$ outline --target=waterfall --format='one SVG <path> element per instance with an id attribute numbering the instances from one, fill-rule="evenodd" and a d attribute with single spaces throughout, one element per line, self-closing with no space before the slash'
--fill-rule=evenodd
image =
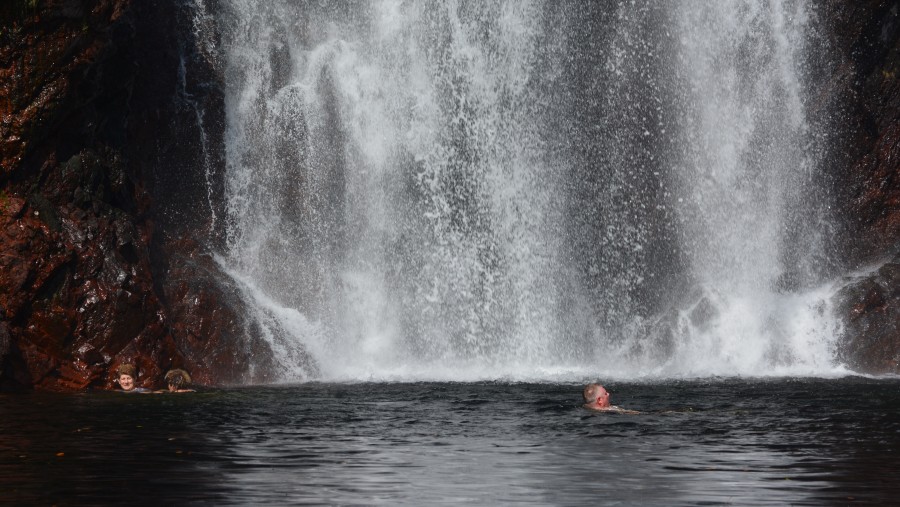
<path id="1" fill-rule="evenodd" d="M 679 361 L 691 371 L 750 374 L 762 371 L 823 372 L 832 369 L 832 344 L 838 330 L 828 305 L 835 288 L 822 276 L 828 219 L 827 198 L 816 181 L 817 160 L 816 137 L 807 119 L 806 105 L 811 95 L 803 74 L 811 54 L 809 41 L 815 36 L 811 8 L 804 1 L 774 1 L 764 2 L 687 3 L 678 10 L 678 63 L 683 77 L 682 152 L 671 174 L 675 175 L 684 249 L 703 294 L 695 307 L 694 324 L 685 324 Z"/>
<path id="2" fill-rule="evenodd" d="M 220 0 L 215 13 L 225 80 L 227 244 L 219 262 L 241 284 L 263 332 L 281 362 L 283 379 L 375 379 L 576 378 L 595 376 L 822 373 L 833 370 L 831 344 L 836 328 L 827 308 L 831 285 L 816 268 L 827 224 L 816 182 L 815 135 L 805 117 L 807 92 L 802 69 L 815 19 L 805 2 L 512 2 L 349 2 L 333 5 L 315 2 Z"/>

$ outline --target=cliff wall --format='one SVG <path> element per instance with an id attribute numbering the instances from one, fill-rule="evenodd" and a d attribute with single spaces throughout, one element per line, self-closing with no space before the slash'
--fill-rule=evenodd
<path id="1" fill-rule="evenodd" d="M 179 2 L 139 0 L 8 1 L 0 9 L 0 288 L 0 387 L 64 390 L 89 387 L 110 388 L 114 369 L 122 362 L 135 362 L 139 368 L 138 385 L 156 386 L 168 367 L 186 367 L 200 383 L 233 383 L 257 380 L 249 376 L 250 354 L 266 355 L 266 348 L 245 339 L 246 328 L 235 287 L 229 287 L 207 249 L 218 240 L 215 221 L 219 196 L 206 182 L 212 176 L 196 168 L 220 169 L 221 97 L 209 62 L 192 50 L 193 41 L 178 38 L 192 35 L 190 14 Z"/>
<path id="2" fill-rule="evenodd" d="M 831 150 L 825 170 L 830 182 L 838 230 L 832 258 L 838 259 L 847 284 L 841 292 L 838 310 L 846 323 L 842 340 L 839 344 L 838 357 L 856 371 L 879 374 L 900 372 L 900 275 L 900 112 L 900 5 L 893 1 L 870 0 L 863 1 L 831 0 L 824 4 L 821 12 L 827 21 L 829 64 L 821 69 L 818 111 L 832 137 L 829 143 Z"/>

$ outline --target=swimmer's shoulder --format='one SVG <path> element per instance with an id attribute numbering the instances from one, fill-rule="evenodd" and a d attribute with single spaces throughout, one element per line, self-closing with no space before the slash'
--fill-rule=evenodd
<path id="1" fill-rule="evenodd" d="M 607 409 L 607 410 L 612 412 L 626 414 L 640 414 L 641 412 L 635 410 L 627 409 L 622 408 L 617 406 L 612 406 Z"/>
<path id="2" fill-rule="evenodd" d="M 628 409 L 624 409 L 620 407 L 616 406 L 602 407 L 593 407 L 588 404 L 584 404 L 582 407 L 595 412 L 606 412 L 626 414 L 631 415 L 640 414 L 641 412 L 633 410 Z"/>

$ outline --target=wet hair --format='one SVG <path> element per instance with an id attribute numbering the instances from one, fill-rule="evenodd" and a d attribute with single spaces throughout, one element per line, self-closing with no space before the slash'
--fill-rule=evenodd
<path id="1" fill-rule="evenodd" d="M 583 397 L 586 402 L 593 402 L 597 399 L 599 391 L 601 387 L 599 384 L 593 383 L 584 387 L 583 393 Z"/>
<path id="2" fill-rule="evenodd" d="M 123 375 L 127 375 L 133 377 L 131 378 L 136 378 L 136 368 L 133 364 L 127 363 L 123 363 L 118 366 L 116 370 L 117 376 L 118 377 Z"/>
<path id="3" fill-rule="evenodd" d="M 190 376 L 185 370 L 181 369 L 172 369 L 166 373 L 165 378 L 166 383 L 175 387 L 180 388 L 190 384 L 191 380 Z"/>

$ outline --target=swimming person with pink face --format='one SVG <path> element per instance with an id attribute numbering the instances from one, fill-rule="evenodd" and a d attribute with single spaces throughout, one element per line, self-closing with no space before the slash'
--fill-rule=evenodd
<path id="1" fill-rule="evenodd" d="M 639 414 L 640 412 L 632 410 L 623 409 L 619 407 L 610 404 L 610 395 L 606 389 L 600 384 L 593 383 L 586 386 L 583 391 L 583 397 L 585 402 L 583 407 L 592 410 L 597 411 L 612 412 L 628 414 Z"/>
<path id="2" fill-rule="evenodd" d="M 128 363 L 124 363 L 119 365 L 116 371 L 117 373 L 117 377 L 115 381 L 118 383 L 122 391 L 128 393 L 146 393 L 151 392 L 147 389 L 142 387 L 135 387 L 135 381 L 137 377 L 137 371 L 135 365 Z"/>

